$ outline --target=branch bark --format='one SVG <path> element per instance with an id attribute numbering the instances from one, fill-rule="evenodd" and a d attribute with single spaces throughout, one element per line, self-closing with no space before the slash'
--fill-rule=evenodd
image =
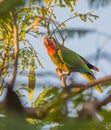
<path id="1" fill-rule="evenodd" d="M 90 82 L 86 84 L 73 83 L 70 85 L 68 86 L 73 89 L 77 88 L 79 90 L 77 91 L 82 91 L 87 90 L 87 89 L 99 84 L 102 84 L 107 82 L 111 82 L 111 76 L 108 76 L 104 77 L 100 79 L 96 80 L 92 82 Z M 73 90 L 72 89 L 72 91 L 73 91 Z"/>
<path id="2" fill-rule="evenodd" d="M 19 43 L 18 38 L 18 27 L 16 21 L 16 14 L 15 16 L 14 12 L 10 12 L 10 15 L 12 19 L 13 26 L 14 40 L 14 61 L 12 73 L 12 77 L 10 83 L 9 84 L 10 88 L 13 88 L 16 78 L 17 72 L 18 56 L 19 50 L 19 45 L 18 41 Z"/>
<path id="3" fill-rule="evenodd" d="M 45 117 L 46 115 L 43 109 L 41 108 L 25 108 L 24 111 L 24 116 L 30 118 L 28 117 L 33 118 L 41 119 Z"/>
<path id="4" fill-rule="evenodd" d="M 97 103 L 96 106 L 97 110 L 98 110 L 103 106 L 110 102 L 111 102 L 111 93 L 109 96 L 102 101 Z"/>

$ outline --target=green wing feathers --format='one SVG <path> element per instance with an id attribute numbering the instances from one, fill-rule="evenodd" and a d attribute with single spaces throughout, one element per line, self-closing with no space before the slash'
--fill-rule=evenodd
<path id="1" fill-rule="evenodd" d="M 82 60 L 86 63 L 89 68 L 99 72 L 99 69 L 93 65 L 91 64 L 81 56 L 80 56 Z"/>
<path id="2" fill-rule="evenodd" d="M 91 64 L 86 60 L 75 52 L 63 46 L 59 46 L 58 53 L 58 54 L 61 59 L 67 66 L 71 68 L 71 72 L 80 72 L 84 77 L 90 81 L 94 81 L 95 79 L 95 78 L 92 71 L 89 69 L 92 69 L 98 71 L 99 71 L 98 68 L 97 68 Z M 101 94 L 103 92 L 101 88 L 97 85 L 93 87 L 95 87 Z"/>
<path id="3" fill-rule="evenodd" d="M 63 46 L 62 45 L 58 51 L 58 54 L 61 59 L 64 63 L 70 67 L 78 66 L 77 65 L 79 61 L 80 63 L 80 57 L 78 57 L 78 54 L 77 54 L 71 50 L 70 50 L 67 48 Z"/>
<path id="4" fill-rule="evenodd" d="M 72 72 L 75 72 L 73 71 L 78 72 L 81 70 L 85 70 L 84 71 L 90 74 L 92 74 L 92 72 L 82 58 L 75 52 L 63 46 L 60 46 L 62 47 L 58 50 L 58 54 L 62 61 L 68 66 L 72 68 Z"/>

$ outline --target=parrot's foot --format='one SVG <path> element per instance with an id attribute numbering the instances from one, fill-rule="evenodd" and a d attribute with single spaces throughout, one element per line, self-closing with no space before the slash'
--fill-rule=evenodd
<path id="1" fill-rule="evenodd" d="M 67 79 L 67 76 L 71 75 L 68 73 L 63 73 L 63 71 L 61 69 L 57 68 L 56 67 L 56 71 L 61 81 L 63 79 L 61 78 Z"/>
<path id="2" fill-rule="evenodd" d="M 67 77 L 67 75 L 65 74 L 63 74 L 62 70 L 58 68 L 56 68 L 56 71 L 61 81 L 63 77 L 65 80 Z"/>
<path id="3" fill-rule="evenodd" d="M 68 74 L 63 74 L 62 70 L 58 68 L 56 68 L 56 71 L 59 77 L 62 82 L 62 87 L 65 88 L 66 86 L 66 81 Z"/>
<path id="4" fill-rule="evenodd" d="M 67 74 L 63 74 L 60 76 L 60 80 L 65 79 L 66 80 L 68 75 Z"/>
<path id="5" fill-rule="evenodd" d="M 61 79 L 62 74 L 62 70 L 58 68 L 56 68 L 56 71 L 60 79 Z"/>

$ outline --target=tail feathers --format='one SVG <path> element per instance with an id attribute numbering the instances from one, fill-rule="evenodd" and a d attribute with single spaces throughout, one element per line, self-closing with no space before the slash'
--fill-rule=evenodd
<path id="1" fill-rule="evenodd" d="M 87 74 L 80 73 L 81 75 L 89 81 L 94 81 L 95 79 L 95 77 L 91 75 Z M 98 92 L 102 93 L 103 91 L 100 87 L 99 85 L 96 85 L 94 86 L 97 91 L 98 89 Z"/>
<path id="2" fill-rule="evenodd" d="M 98 92 L 103 93 L 103 90 L 99 87 L 101 86 L 97 85 L 95 86 L 94 86 L 97 91 L 98 89 Z"/>
<path id="3" fill-rule="evenodd" d="M 87 60 L 80 56 L 90 69 L 92 69 L 99 72 L 99 69 L 87 61 Z"/>

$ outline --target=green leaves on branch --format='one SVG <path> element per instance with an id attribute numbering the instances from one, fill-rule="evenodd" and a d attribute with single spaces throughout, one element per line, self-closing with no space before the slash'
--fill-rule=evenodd
<path id="1" fill-rule="evenodd" d="M 57 93 L 57 88 L 50 89 L 50 87 L 48 87 L 44 88 L 44 89 L 39 95 L 35 101 L 34 103 L 34 107 L 41 107 L 52 100 L 56 95 L 58 92 Z"/>
<path id="2" fill-rule="evenodd" d="M 6 0 L 1 0 L 0 3 L 0 17 L 4 17 L 5 16 L 6 18 L 7 14 L 8 16 L 10 11 L 14 11 L 19 9 L 19 7 L 23 7 L 26 3 L 26 0 L 12 0 L 14 1 Z"/>
<path id="3" fill-rule="evenodd" d="M 21 47 L 19 56 L 20 58 L 20 62 L 19 67 L 20 65 L 21 70 L 29 69 L 30 65 L 30 62 L 32 59 L 33 56 L 33 62 L 36 62 L 34 64 L 34 68 L 38 68 L 36 67 L 41 66 L 43 69 L 43 67 L 39 59 L 37 51 L 36 53 L 34 49 L 32 46 L 27 46 L 22 48 Z"/>
<path id="4" fill-rule="evenodd" d="M 98 18 L 100 17 L 98 16 L 93 14 L 93 12 L 88 12 L 90 13 L 82 14 L 75 13 L 75 16 L 80 18 L 82 21 L 86 22 L 88 19 L 91 23 L 92 22 Z"/>
<path id="5" fill-rule="evenodd" d="M 58 121 L 62 119 L 65 114 L 65 108 L 63 107 L 65 107 L 64 103 L 65 101 L 62 97 L 61 99 L 61 94 L 59 93 L 59 89 L 57 88 L 56 87 L 51 89 L 52 88 L 46 87 L 40 94 L 37 98 L 34 103 L 34 108 L 43 108 L 43 111 L 48 115 L 45 117 L 45 121 L 47 122 L 51 122 L 50 123 L 58 120 Z"/>
<path id="6" fill-rule="evenodd" d="M 54 3 L 55 6 L 58 5 L 61 7 L 69 7 L 71 12 L 72 11 L 74 10 L 74 6 L 76 6 L 76 4 L 77 0 L 44 0 L 44 2 L 45 2 L 47 6 L 51 6 L 51 3 L 53 5 Z"/>
<path id="7" fill-rule="evenodd" d="M 35 71 L 35 64 L 34 57 L 32 57 L 30 61 L 30 66 L 29 79 L 28 85 L 29 93 L 29 99 L 32 100 L 34 92 L 36 82 Z"/>

